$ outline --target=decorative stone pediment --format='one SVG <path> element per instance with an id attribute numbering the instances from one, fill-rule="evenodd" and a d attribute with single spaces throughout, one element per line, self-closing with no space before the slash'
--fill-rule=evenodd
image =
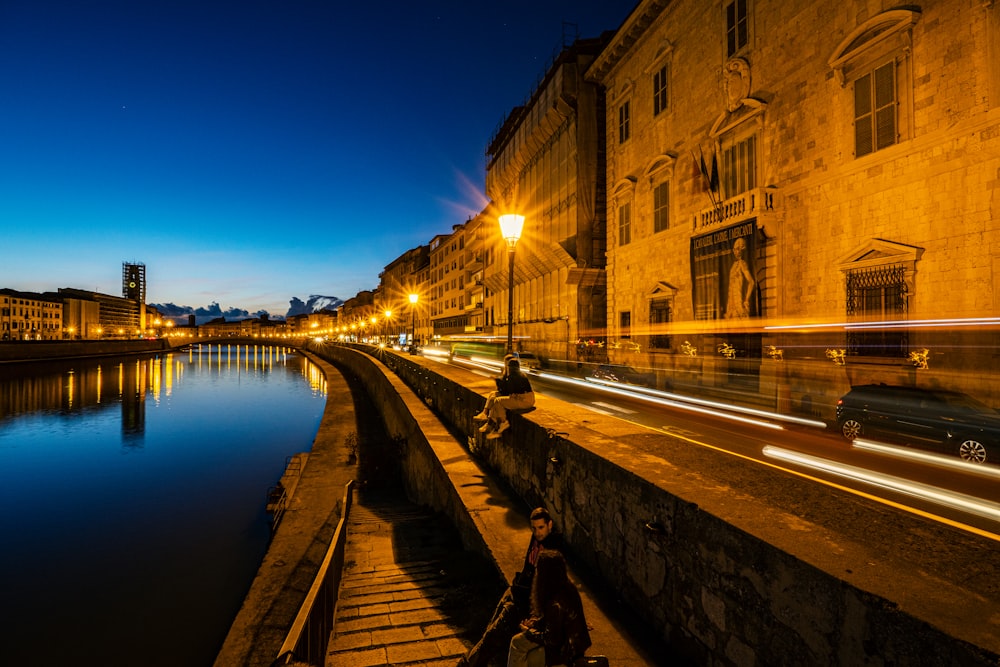
<path id="1" fill-rule="evenodd" d="M 914 270 L 916 261 L 920 259 L 924 250 L 918 247 L 877 238 L 873 238 L 842 258 L 838 263 L 841 270 L 846 271 L 888 264 L 901 264 L 906 266 L 909 271 Z"/>
<path id="2" fill-rule="evenodd" d="M 742 100 L 740 105 L 733 111 L 725 111 L 717 117 L 710 131 L 710 136 L 716 140 L 721 136 L 748 122 L 755 121 L 758 127 L 762 124 L 764 112 L 767 106 L 766 102 L 748 96 Z"/>
<path id="3" fill-rule="evenodd" d="M 612 195 L 615 200 L 627 199 L 632 197 L 634 193 L 636 185 L 636 179 L 632 177 L 628 177 L 618 181 L 613 188 Z"/>
<path id="4" fill-rule="evenodd" d="M 643 172 L 644 176 L 651 180 L 658 178 L 672 178 L 674 167 L 676 163 L 676 154 L 664 153 L 653 158 L 647 165 Z"/>
<path id="5" fill-rule="evenodd" d="M 660 298 L 666 298 L 673 299 L 676 295 L 678 288 L 664 281 L 657 281 L 656 285 L 650 291 L 646 296 L 651 299 Z"/>
<path id="6" fill-rule="evenodd" d="M 871 55 L 894 50 L 909 51 L 912 40 L 912 28 L 922 15 L 918 9 L 893 9 L 879 14 L 861 24 L 840 42 L 829 59 L 828 64 L 834 70 L 841 85 L 845 86 L 848 78 L 847 72 L 852 66 L 868 59 Z"/>

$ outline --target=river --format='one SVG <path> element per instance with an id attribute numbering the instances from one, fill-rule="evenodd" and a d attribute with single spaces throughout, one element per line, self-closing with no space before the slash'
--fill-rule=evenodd
<path id="1" fill-rule="evenodd" d="M 271 533 L 265 509 L 266 490 L 280 478 L 287 456 L 310 449 L 325 406 L 326 384 L 320 369 L 290 348 L 232 345 L 197 348 L 153 357 L 0 365 L 0 599 L 4 605 L 0 634 L 0 663 L 35 667 L 75 665 L 169 667 L 211 665 L 260 563 Z"/>

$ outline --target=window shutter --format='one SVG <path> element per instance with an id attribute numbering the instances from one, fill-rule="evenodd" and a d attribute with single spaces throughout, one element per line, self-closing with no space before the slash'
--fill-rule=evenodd
<path id="1" fill-rule="evenodd" d="M 874 75 L 874 83 L 875 107 L 876 111 L 875 120 L 876 149 L 881 149 L 896 143 L 895 93 L 894 70 L 896 65 L 893 61 L 875 70 Z"/>
<path id="2" fill-rule="evenodd" d="M 855 97 L 855 152 L 856 158 L 873 152 L 872 96 L 872 74 L 867 74 L 855 81 L 854 91 Z"/>

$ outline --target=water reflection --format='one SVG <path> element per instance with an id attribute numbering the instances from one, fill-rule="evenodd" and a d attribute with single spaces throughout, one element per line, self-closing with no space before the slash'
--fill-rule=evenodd
<path id="1" fill-rule="evenodd" d="M 266 490 L 280 477 L 286 456 L 310 449 L 325 404 L 326 386 L 319 368 L 289 348 L 209 345 L 151 358 L 99 359 L 0 367 L 0 502 L 7 510 L 0 517 L 6 547 L 0 551 L 0 594 L 12 619 L 0 625 L 5 664 L 210 665 L 246 592 L 268 543 L 269 525 L 264 509 Z"/>

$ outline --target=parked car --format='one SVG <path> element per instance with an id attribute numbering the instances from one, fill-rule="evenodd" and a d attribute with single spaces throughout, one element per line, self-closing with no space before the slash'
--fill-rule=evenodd
<path id="1" fill-rule="evenodd" d="M 878 434 L 896 442 L 956 455 L 968 461 L 979 463 L 1000 461 L 1000 413 L 968 395 L 954 391 L 922 389 L 881 384 L 855 386 L 838 401 L 836 414 L 838 427 L 845 438 L 852 441 L 861 436 Z"/>
<path id="2" fill-rule="evenodd" d="M 642 372 L 628 365 L 614 364 L 600 364 L 594 368 L 590 377 L 596 379 L 627 384 L 655 387 L 655 375 L 651 372 Z"/>

